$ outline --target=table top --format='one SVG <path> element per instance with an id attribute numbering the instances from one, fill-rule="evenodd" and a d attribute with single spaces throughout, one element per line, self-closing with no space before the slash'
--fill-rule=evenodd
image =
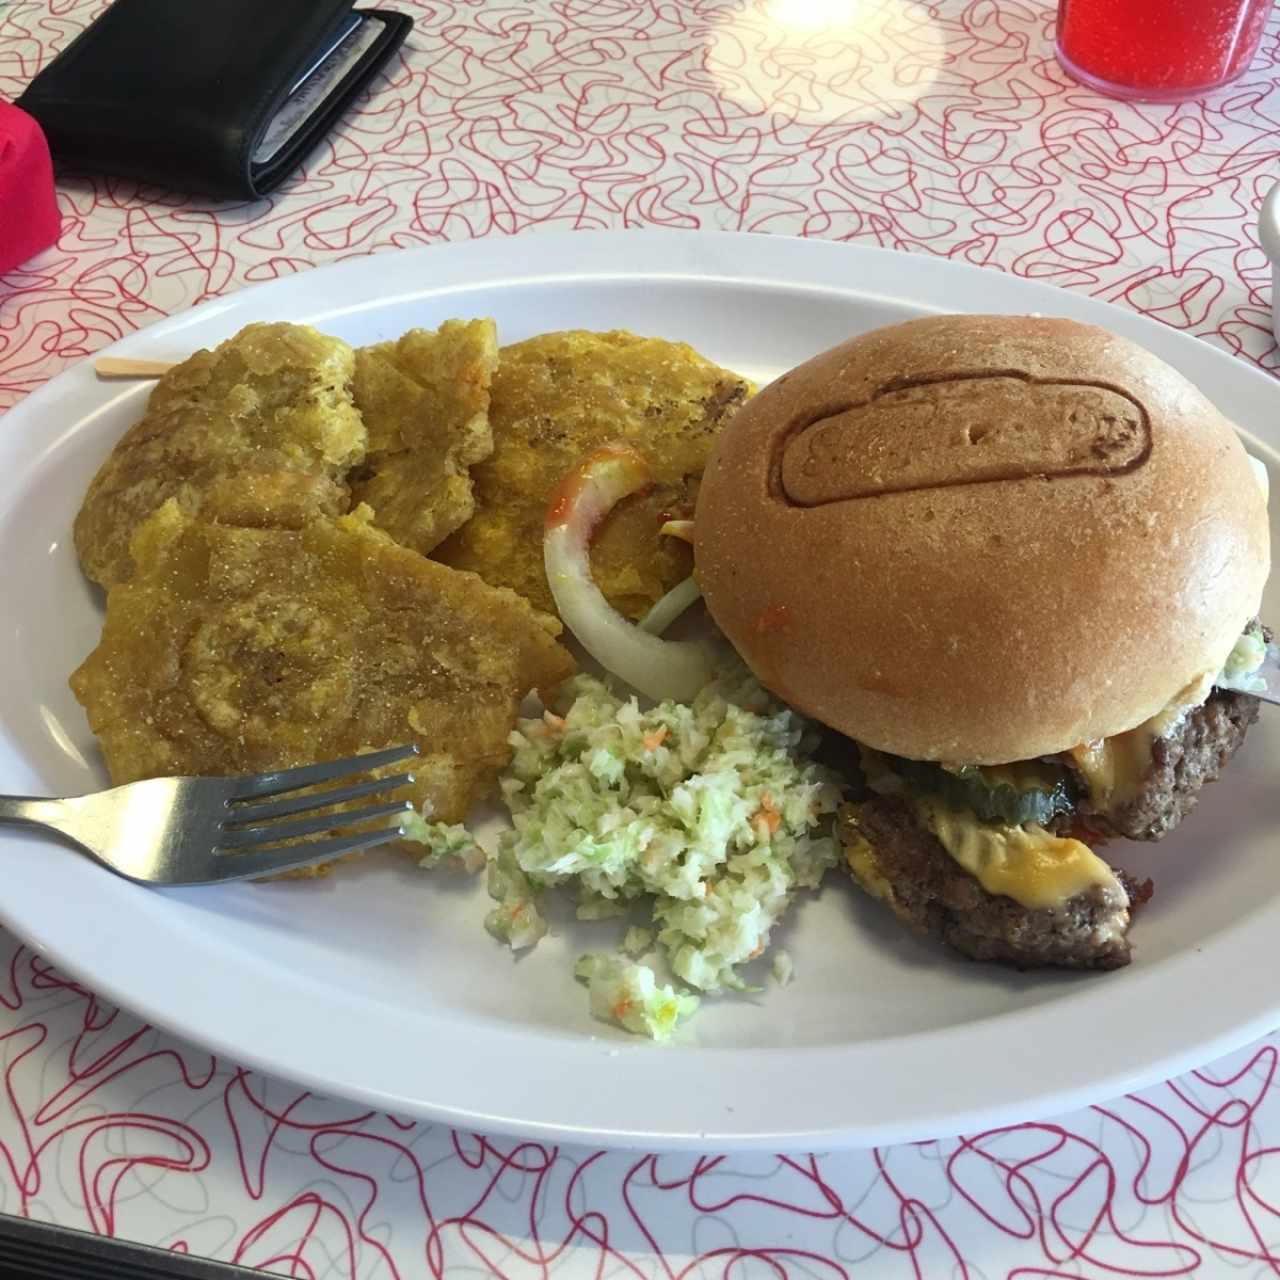
<path id="1" fill-rule="evenodd" d="M 1112 102 L 1070 84 L 1052 58 L 1053 5 L 1033 0 L 867 0 L 858 6 L 827 0 L 388 0 L 417 20 L 403 51 L 293 179 L 260 203 L 220 204 L 119 180 L 62 175 L 59 244 L 0 280 L 0 408 L 7 408 L 73 362 L 161 316 L 243 286 L 356 255 L 468 238 L 563 229 L 657 226 L 816 236 L 952 257 L 1064 286 L 1140 310 L 1275 370 L 1280 359 L 1268 322 L 1270 275 L 1254 232 L 1259 204 L 1280 173 L 1280 18 L 1274 17 L 1250 73 L 1207 101 L 1167 107 Z M 296 1275 L 370 1280 L 465 1271 L 506 1277 L 718 1274 L 836 1276 L 1257 1276 L 1280 1267 L 1278 1036 L 1157 1088 L 1051 1121 L 872 1152 L 723 1157 L 588 1151 L 451 1131 L 312 1096 L 167 1037 L 70 982 L 18 940 L 0 934 L 0 1210 Z M 101 0 L 18 0 L 0 8 L 0 97 L 10 97 L 104 5 Z"/>

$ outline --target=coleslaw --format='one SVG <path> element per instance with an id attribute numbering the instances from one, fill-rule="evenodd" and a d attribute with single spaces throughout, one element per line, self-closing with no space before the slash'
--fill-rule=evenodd
<path id="1" fill-rule="evenodd" d="M 542 717 L 522 719 L 511 739 L 515 755 L 500 785 L 514 828 L 503 835 L 488 868 L 489 891 L 497 903 L 486 924 L 515 949 L 533 945 L 545 931 L 537 899 L 550 886 L 575 886 L 580 916 L 597 920 L 643 904 L 651 915 L 655 949 L 681 984 L 702 993 L 749 989 L 741 969 L 766 951 L 772 929 L 799 888 L 816 888 L 838 855 L 830 823 L 840 794 L 831 776 L 811 758 L 818 736 L 803 718 L 770 696 L 736 658 L 689 703 L 665 700 L 647 710 L 593 675 L 568 680 Z M 659 983 L 654 969 L 627 957 L 593 955 L 580 962 L 579 974 L 588 984 L 593 1013 L 662 1040 L 697 1006 L 695 997 Z M 629 953 L 650 940 L 634 926 L 624 941 Z"/>

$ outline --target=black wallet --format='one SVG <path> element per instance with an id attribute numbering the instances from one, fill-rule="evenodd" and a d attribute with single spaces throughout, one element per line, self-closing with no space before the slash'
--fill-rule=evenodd
<path id="1" fill-rule="evenodd" d="M 270 191 L 304 158 L 407 35 L 413 20 L 402 14 L 380 10 L 352 10 L 352 0 L 117 0 L 36 76 L 17 103 L 41 123 L 56 161 L 81 169 L 131 177 L 179 190 L 229 198 L 258 197 Z"/>

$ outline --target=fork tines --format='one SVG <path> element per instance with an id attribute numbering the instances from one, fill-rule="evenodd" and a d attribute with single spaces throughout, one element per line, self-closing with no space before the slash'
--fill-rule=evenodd
<path id="1" fill-rule="evenodd" d="M 237 800 L 267 797 L 315 785 L 354 773 L 364 772 L 419 755 L 419 749 L 414 743 L 342 759 L 246 777 L 234 795 Z"/>
<path id="2" fill-rule="evenodd" d="M 414 774 L 402 773 L 324 790 L 307 790 L 304 794 L 258 803 L 262 799 L 311 788 L 319 784 L 392 764 L 419 754 L 416 745 L 405 745 L 359 756 L 244 778 L 226 804 L 226 815 L 219 825 L 218 849 L 229 851 L 280 843 L 412 812 L 412 802 L 387 800 L 354 809 L 333 811 L 333 806 L 395 790 L 414 782 Z M 307 842 L 307 852 L 318 859 L 366 847 L 404 834 L 402 825 L 336 837 L 331 841 Z M 281 848 L 261 851 L 261 859 L 279 858 Z M 245 854 L 237 852 L 237 866 L 244 865 Z M 276 820 L 305 814 L 288 823 Z"/>

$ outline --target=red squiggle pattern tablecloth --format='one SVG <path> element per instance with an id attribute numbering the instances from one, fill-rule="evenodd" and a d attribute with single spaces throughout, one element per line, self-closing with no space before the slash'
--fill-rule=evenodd
<path id="1" fill-rule="evenodd" d="M 278 195 L 257 204 L 216 204 L 122 181 L 64 175 L 59 186 L 65 228 L 57 246 L 0 281 L 0 407 L 7 407 L 74 361 L 160 316 L 240 287 L 345 257 L 453 239 L 560 228 L 641 226 L 714 227 L 845 239 L 958 258 L 1080 290 L 1143 311 L 1275 369 L 1280 361 L 1268 324 L 1269 274 L 1253 229 L 1261 198 L 1280 175 L 1280 21 L 1273 21 L 1251 72 L 1207 103 L 1154 108 L 1109 102 L 1067 83 L 1051 57 L 1052 6 L 1030 0 L 688 0 L 394 0 L 418 25 L 392 69 Z M 0 938 L 0 1209 L 307 1277 L 373 1280 L 431 1275 L 833 1277 L 1261 1276 L 1280 1273 L 1280 1100 L 1275 1039 L 1170 1084 L 1059 1120 L 878 1152 L 729 1158 L 591 1152 L 461 1134 L 315 1098 L 174 1041 L 94 999 L 13 939 Z M 99 0 L 18 0 L 0 8 L 0 95 L 13 96 L 104 4 Z"/>

